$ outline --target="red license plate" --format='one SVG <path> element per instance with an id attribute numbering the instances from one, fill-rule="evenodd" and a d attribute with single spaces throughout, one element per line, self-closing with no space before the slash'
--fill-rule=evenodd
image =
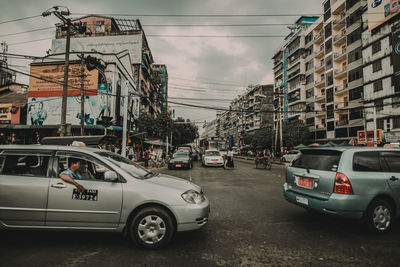
<path id="1" fill-rule="evenodd" d="M 176 164 L 176 167 L 182 167 L 181 164 Z"/>
<path id="2" fill-rule="evenodd" d="M 313 188 L 313 180 L 311 179 L 299 177 L 298 184 L 298 186 L 311 189 Z"/>
<path id="3" fill-rule="evenodd" d="M 213 162 L 214 165 L 218 164 L 218 162 Z"/>

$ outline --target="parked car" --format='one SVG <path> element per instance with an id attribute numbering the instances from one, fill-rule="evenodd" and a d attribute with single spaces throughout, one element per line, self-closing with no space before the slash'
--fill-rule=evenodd
<path id="1" fill-rule="evenodd" d="M 324 148 L 302 149 L 299 157 L 293 161 L 287 170 L 285 183 L 282 188 L 286 200 L 307 209 L 338 216 L 357 219 L 364 219 L 370 230 L 379 233 L 384 233 L 391 229 L 394 219 L 400 215 L 400 150 L 387 148 L 361 148 L 357 147 L 347 148 Z"/>
<path id="2" fill-rule="evenodd" d="M 0 229 L 77 230 L 123 232 L 138 246 L 153 249 L 166 246 L 177 232 L 199 229 L 207 223 L 209 211 L 209 202 L 200 187 L 186 180 L 151 172 L 120 155 L 107 151 L 88 147 L 31 145 L 2 145 L 0 149 Z M 80 172 L 83 178 L 78 182 L 86 189 L 80 193 L 75 186 L 59 178 L 59 174 L 68 167 L 68 163 L 72 162 L 71 158 L 78 158 L 81 163 Z"/>
<path id="3" fill-rule="evenodd" d="M 189 153 L 187 152 L 178 152 L 174 154 L 173 155 L 168 164 L 168 169 L 179 168 L 186 168 L 190 169 L 192 168 L 192 164 Z"/>
<path id="4" fill-rule="evenodd" d="M 300 151 L 298 150 L 292 150 L 288 152 L 282 156 L 281 161 L 284 162 L 291 162 L 300 155 Z"/>
<path id="5" fill-rule="evenodd" d="M 224 165 L 224 160 L 219 151 L 217 150 L 206 150 L 202 160 L 202 166 L 218 166 L 220 167 Z"/>
<path id="6" fill-rule="evenodd" d="M 192 161 L 193 159 L 193 150 L 191 146 L 189 145 L 181 145 L 176 148 L 175 153 L 180 152 L 188 152 L 191 159 Z"/>

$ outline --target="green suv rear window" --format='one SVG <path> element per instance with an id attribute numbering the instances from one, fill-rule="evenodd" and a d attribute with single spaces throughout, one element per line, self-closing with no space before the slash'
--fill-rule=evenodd
<path id="1" fill-rule="evenodd" d="M 311 149 L 309 150 L 302 150 L 300 156 L 292 163 L 292 167 L 328 171 L 333 171 L 337 168 L 342 153 L 340 151 L 330 150 Z"/>

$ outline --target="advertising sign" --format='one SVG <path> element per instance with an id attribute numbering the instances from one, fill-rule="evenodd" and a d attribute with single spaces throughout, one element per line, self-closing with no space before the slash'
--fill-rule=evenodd
<path id="1" fill-rule="evenodd" d="M 393 75 L 394 91 L 396 92 L 400 92 L 400 23 L 398 23 L 392 27 L 392 45 L 393 49 L 391 54 L 393 67 Z"/>
<path id="2" fill-rule="evenodd" d="M 372 30 L 385 22 L 400 13 L 399 4 L 399 0 L 368 0 L 368 24 L 369 30 Z"/>
<path id="3" fill-rule="evenodd" d="M 31 65 L 30 75 L 31 74 L 29 85 L 28 96 L 31 97 L 45 97 L 62 96 L 64 76 L 64 64 L 54 64 L 44 65 Z M 68 75 L 68 96 L 77 96 L 81 94 L 81 68 L 80 64 L 70 64 Z M 97 95 L 98 81 L 98 70 L 87 71 L 86 67 L 84 73 L 85 77 L 84 81 L 85 95 Z"/>
<path id="4" fill-rule="evenodd" d="M 58 125 L 61 121 L 61 106 L 62 97 L 30 97 L 28 100 L 28 112 L 27 125 Z M 101 117 L 107 115 L 107 96 L 105 94 L 101 94 L 94 96 L 85 96 L 85 125 L 96 125 L 97 120 L 101 120 Z M 80 125 L 81 111 L 80 97 L 71 96 L 67 98 L 67 118 L 66 122 L 73 125 Z M 109 98 L 113 98 L 110 95 Z"/>
<path id="5" fill-rule="evenodd" d="M 0 124 L 19 124 L 20 122 L 20 104 L 0 104 Z"/>
<path id="6" fill-rule="evenodd" d="M 93 52 L 114 53 L 118 53 L 128 49 L 131 58 L 132 64 L 140 64 L 142 59 L 142 36 L 139 34 L 135 35 L 107 36 L 94 37 L 86 38 L 71 38 L 70 47 L 70 52 Z M 52 49 L 51 47 L 53 53 L 65 53 L 66 39 L 53 39 L 52 42 Z"/>
<path id="7" fill-rule="evenodd" d="M 365 135 L 365 131 L 361 130 L 362 131 L 357 131 L 357 138 L 358 144 L 365 144 L 366 140 Z M 373 143 L 374 139 L 374 131 L 372 130 L 368 130 L 367 133 L 367 142 L 369 143 Z M 382 129 L 377 129 L 377 144 L 380 144 L 382 141 Z"/>

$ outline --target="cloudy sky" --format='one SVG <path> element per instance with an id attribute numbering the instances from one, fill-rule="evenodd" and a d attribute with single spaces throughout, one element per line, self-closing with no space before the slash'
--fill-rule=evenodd
<path id="1" fill-rule="evenodd" d="M 41 30 L 59 22 L 54 16 L 40 17 L 8 23 L 1 23 L 10 20 L 38 15 L 47 9 L 56 5 L 67 6 L 75 18 L 79 16 L 73 13 L 98 14 L 132 15 L 126 18 L 139 18 L 145 31 L 155 62 L 167 65 L 169 76 L 169 96 L 171 101 L 214 107 L 227 107 L 233 98 L 244 91 L 244 88 L 251 84 L 267 84 L 273 82 L 272 59 L 273 52 L 282 43 L 284 35 L 288 34 L 287 26 L 295 21 L 299 15 L 322 14 L 322 0 L 282 0 L 278 1 L 264 0 L 153 0 L 117 0 L 119 1 L 95 0 L 78 1 L 72 0 L 57 1 L 43 0 L 14 0 L 0 2 L 1 15 L 0 20 L 0 42 L 6 41 L 9 45 L 9 53 L 43 56 L 51 46 L 51 39 L 55 34 L 54 28 Z M 215 111 L 211 110 L 184 107 L 171 104 L 176 111 L 176 115 L 196 121 L 209 121 L 215 118 Z M 27 72 L 29 71 L 29 60 L 11 59 L 11 67 Z M 234 15 L 232 14 L 248 15 L 235 17 L 227 16 L 146 16 L 142 15 Z M 27 77 L 18 77 L 20 82 L 28 83 Z M 15 35 L 8 34 L 36 30 L 32 32 Z M 41 41 L 22 43 L 20 42 L 45 39 Z M 177 35 L 192 36 L 198 37 L 173 37 Z M 253 16 L 269 14 L 281 16 Z M 228 36 L 253 36 L 251 37 L 226 37 Z M 282 16 L 284 13 L 298 16 Z M 280 24 L 270 26 L 264 24 Z M 203 25 L 189 27 L 188 25 Z M 208 36 L 220 36 L 213 38 Z"/>

